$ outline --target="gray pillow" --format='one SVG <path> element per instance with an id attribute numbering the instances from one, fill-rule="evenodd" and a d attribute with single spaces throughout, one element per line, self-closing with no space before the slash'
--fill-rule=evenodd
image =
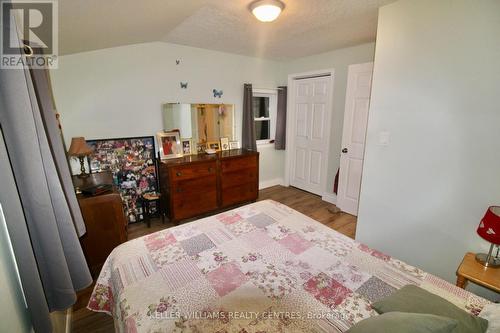
<path id="1" fill-rule="evenodd" d="M 484 333 L 488 326 L 488 321 L 484 319 L 474 316 L 461 309 L 443 298 L 429 292 L 423 289 L 413 285 L 406 285 L 391 295 L 371 305 L 379 313 L 385 313 L 394 311 L 427 314 L 431 314 L 450 318 L 457 320 L 457 326 L 453 332 L 456 333 Z"/>
<path id="2" fill-rule="evenodd" d="M 384 314 L 366 319 L 361 321 L 351 328 L 345 333 L 446 333 L 453 332 L 457 325 L 457 321 L 449 318 L 427 314 L 410 313 L 400 312 L 389 312 Z"/>

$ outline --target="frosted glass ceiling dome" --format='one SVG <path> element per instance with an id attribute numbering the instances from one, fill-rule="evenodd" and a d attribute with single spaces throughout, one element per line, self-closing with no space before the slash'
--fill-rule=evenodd
<path id="1" fill-rule="evenodd" d="M 285 6 L 281 1 L 277 0 L 259 0 L 251 3 L 249 7 L 250 10 L 257 19 L 263 22 L 271 22 L 278 18 L 278 17 Z"/>

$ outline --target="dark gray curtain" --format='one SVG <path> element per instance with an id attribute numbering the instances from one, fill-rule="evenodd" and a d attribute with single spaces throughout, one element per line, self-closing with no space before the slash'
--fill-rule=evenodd
<path id="1" fill-rule="evenodd" d="M 64 154 L 63 144 L 56 121 L 51 92 L 47 83 L 47 74 L 42 70 L 32 70 L 33 80 L 29 70 L 0 70 L 0 123 L 22 206 L 31 241 L 33 254 L 36 260 L 49 311 L 68 309 L 76 300 L 76 291 L 91 285 L 92 279 L 79 242 L 77 230 L 82 234 L 85 229 L 78 206 L 74 206 L 76 199 L 72 187 L 68 164 Z"/>
<path id="2" fill-rule="evenodd" d="M 242 148 L 255 151 L 257 150 L 255 128 L 253 110 L 253 95 L 252 84 L 244 84 L 243 108 L 242 125 Z"/>
<path id="3" fill-rule="evenodd" d="M 30 314 L 31 319 L 31 323 L 36 332 L 50 332 L 52 331 L 48 308 L 42 284 L 34 254 L 32 250 L 31 243 L 22 207 L 4 142 L 2 132 L 0 127 L 0 182 L 1 186 L 0 195 L 0 201 L 7 226 L 9 236 L 11 241 L 17 264 L 23 291 Z"/>
<path id="4" fill-rule="evenodd" d="M 278 87 L 277 106 L 277 120 L 276 124 L 275 145 L 275 150 L 282 150 L 286 149 L 286 128 L 287 106 L 287 86 Z"/>

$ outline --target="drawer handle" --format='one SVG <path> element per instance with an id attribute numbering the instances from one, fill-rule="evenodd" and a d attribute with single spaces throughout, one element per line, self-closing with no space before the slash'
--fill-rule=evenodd
<path id="1" fill-rule="evenodd" d="M 177 172 L 176 174 L 177 176 L 181 176 L 183 174 L 181 172 Z"/>
<path id="2" fill-rule="evenodd" d="M 180 188 L 177 188 L 176 192 L 179 193 L 183 192 L 184 191 Z"/>
<path id="3" fill-rule="evenodd" d="M 212 167 L 209 167 L 208 170 L 208 172 L 212 172 L 213 168 L 212 170 Z"/>

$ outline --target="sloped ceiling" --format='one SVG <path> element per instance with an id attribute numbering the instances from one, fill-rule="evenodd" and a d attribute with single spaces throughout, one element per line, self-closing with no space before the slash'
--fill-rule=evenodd
<path id="1" fill-rule="evenodd" d="M 60 55 L 124 45 L 156 41 L 161 41 L 239 54 L 281 60 L 291 59 L 319 53 L 375 40 L 378 8 L 395 0 L 284 0 L 286 8 L 276 21 L 269 23 L 262 23 L 255 19 L 248 9 L 251 0 L 61 0 L 59 4 L 59 39 Z"/>

